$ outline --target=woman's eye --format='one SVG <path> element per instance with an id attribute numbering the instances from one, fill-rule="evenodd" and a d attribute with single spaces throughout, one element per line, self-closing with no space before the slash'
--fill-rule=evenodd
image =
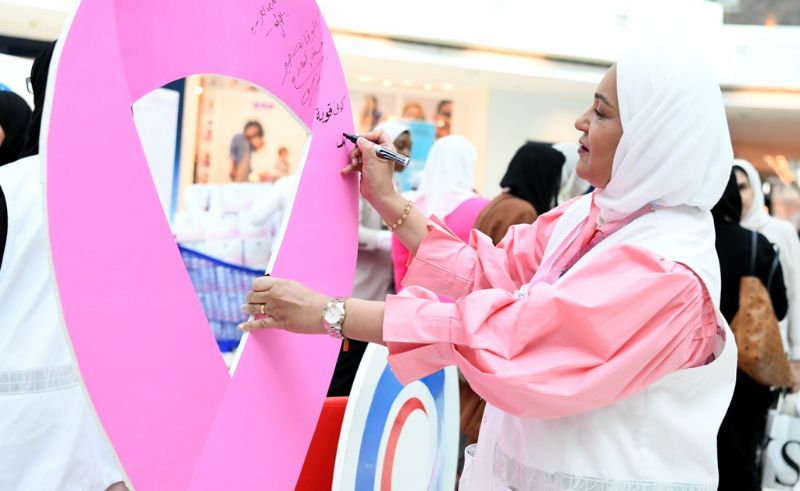
<path id="1" fill-rule="evenodd" d="M 599 118 L 603 118 L 604 116 L 599 110 L 595 108 L 594 111 L 595 115 Z"/>

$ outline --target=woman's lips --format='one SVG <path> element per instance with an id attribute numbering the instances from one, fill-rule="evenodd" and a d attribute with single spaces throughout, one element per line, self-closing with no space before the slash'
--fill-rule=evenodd
<path id="1" fill-rule="evenodd" d="M 589 153 L 589 149 L 583 145 L 580 145 L 579 149 L 578 147 L 578 154 L 580 155 L 587 154 Z"/>

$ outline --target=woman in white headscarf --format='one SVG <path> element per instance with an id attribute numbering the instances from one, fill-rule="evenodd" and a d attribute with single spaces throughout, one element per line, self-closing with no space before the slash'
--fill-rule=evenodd
<path id="1" fill-rule="evenodd" d="M 244 329 L 277 328 L 306 333 L 326 333 L 387 344 L 391 368 L 403 384 L 455 363 L 487 405 L 477 447 L 468 448 L 460 489 L 490 490 L 515 489 L 715 490 L 717 485 L 716 434 L 731 397 L 735 378 L 736 349 L 731 332 L 719 311 L 720 278 L 711 210 L 727 184 L 733 158 L 720 88 L 707 66 L 690 52 L 648 48 L 622 56 L 598 85 L 590 108 L 575 121 L 581 134 L 578 173 L 598 190 L 542 215 L 533 225 L 514 226 L 496 247 L 489 238 L 475 231 L 465 244 L 437 221 L 416 210 L 391 188 L 391 165 L 375 157 L 373 142 L 391 143 L 383 133 L 365 135 L 344 173 L 361 171 L 361 190 L 414 255 L 406 280 L 407 290 L 382 302 L 330 299 L 297 283 L 272 277 L 255 280 L 246 310 L 270 313 L 244 325 Z M 436 293 L 458 300 L 453 303 L 439 302 Z"/>
<path id="2" fill-rule="evenodd" d="M 477 152 L 473 144 L 462 136 L 450 135 L 438 139 L 431 148 L 428 155 L 418 191 L 407 193 L 406 196 L 419 211 L 427 215 L 440 217 L 453 233 L 463 240 L 467 239 L 479 215 L 489 202 L 486 198 L 479 196 L 473 189 L 474 172 L 477 156 Z M 394 280 L 396 290 L 400 291 L 402 281 L 406 273 L 409 254 L 408 249 L 396 237 L 392 244 L 392 259 L 394 266 Z"/>
<path id="3" fill-rule="evenodd" d="M 353 288 L 353 297 L 368 300 L 382 300 L 390 290 L 392 283 L 392 234 L 382 223 L 380 215 L 365 199 L 360 198 L 359 205 L 358 253 Z M 340 352 L 328 392 L 328 396 L 345 396 L 349 395 L 357 370 L 368 343 L 356 342 L 349 343 L 348 350 Z M 392 120 L 379 124 L 375 130 L 384 132 L 389 137 L 397 151 L 406 156 L 410 156 L 412 142 L 408 125 L 399 121 Z M 397 165 L 394 170 L 401 173 L 405 168 Z"/>
<path id="4" fill-rule="evenodd" d="M 760 176 L 751 163 L 745 160 L 735 159 L 734 166 L 742 200 L 742 218 L 740 223 L 743 227 L 760 233 L 777 247 L 787 293 L 789 308 L 787 315 L 781 323 L 781 329 L 785 347 L 796 371 L 800 376 L 800 239 L 791 223 L 772 216 L 767 212 Z"/>
<path id="5" fill-rule="evenodd" d="M 380 215 L 365 199 L 361 198 L 359 202 L 359 249 L 353 293 L 354 297 L 369 300 L 378 300 L 384 298 L 391 286 L 392 270 L 391 256 L 392 240 L 392 234 L 382 223 Z M 407 124 L 397 121 L 387 121 L 377 126 L 375 131 L 383 131 L 390 139 L 398 152 L 409 157 L 411 148 L 410 132 Z M 401 172 L 404 168 L 398 165 L 394 171 Z"/>

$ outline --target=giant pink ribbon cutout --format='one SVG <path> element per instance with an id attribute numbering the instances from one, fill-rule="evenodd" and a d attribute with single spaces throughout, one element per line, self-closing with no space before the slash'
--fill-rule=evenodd
<path id="1" fill-rule="evenodd" d="M 196 73 L 216 73 L 247 80 L 276 95 L 311 132 L 310 146 L 291 216 L 273 274 L 298 280 L 329 295 L 345 295 L 351 290 L 356 252 L 357 198 L 355 179 L 340 177 L 339 169 L 346 164 L 348 147 L 339 146 L 342 131 L 351 131 L 353 121 L 342 70 L 327 26 L 313 0 L 242 0 L 234 2 L 207 0 L 83 0 L 61 39 L 51 68 L 49 96 L 44 126 L 48 222 L 54 269 L 62 312 L 84 383 L 98 417 L 130 481 L 139 490 L 293 489 L 299 474 L 323 403 L 339 344 L 326 336 L 301 336 L 271 329 L 250 335 L 233 377 L 226 369 L 163 214 L 132 117 L 131 105 L 143 95 L 169 82 Z"/>

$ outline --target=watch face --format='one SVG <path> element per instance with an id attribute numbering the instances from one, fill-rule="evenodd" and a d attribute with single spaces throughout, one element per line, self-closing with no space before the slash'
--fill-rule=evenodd
<path id="1" fill-rule="evenodd" d="M 326 309 L 324 316 L 326 322 L 331 325 L 335 325 L 341 322 L 344 316 L 344 306 L 340 303 L 336 303 Z"/>

